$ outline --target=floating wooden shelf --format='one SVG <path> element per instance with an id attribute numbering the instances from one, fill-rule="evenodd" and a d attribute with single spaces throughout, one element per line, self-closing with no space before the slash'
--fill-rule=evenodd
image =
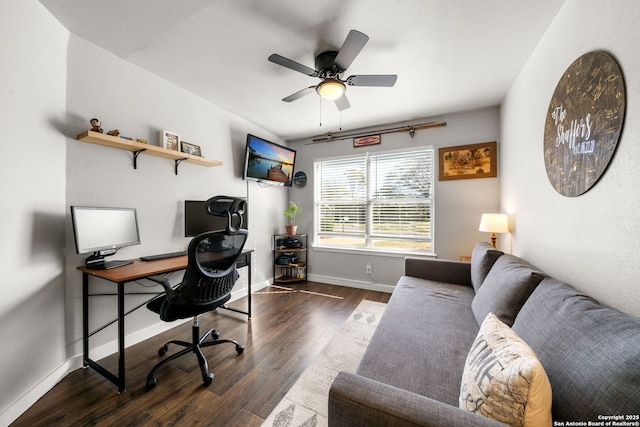
<path id="1" fill-rule="evenodd" d="M 175 173 L 178 174 L 178 165 L 183 161 L 207 167 L 221 166 L 223 163 L 220 161 L 197 156 L 148 144 L 142 143 L 92 131 L 84 131 L 75 138 L 79 141 L 115 148 L 132 152 L 134 157 L 134 168 L 137 169 L 137 156 L 142 153 L 150 155 L 174 160 L 175 164 Z"/>

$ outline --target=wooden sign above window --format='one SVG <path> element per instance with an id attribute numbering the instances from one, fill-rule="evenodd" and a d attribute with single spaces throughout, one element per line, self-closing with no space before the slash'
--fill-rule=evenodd
<path id="1" fill-rule="evenodd" d="M 615 151 L 621 132 L 624 120 L 626 103 L 624 81 L 619 65 L 611 55 L 602 51 L 594 51 L 583 55 L 571 64 L 560 80 L 553 95 L 547 112 L 544 135 L 544 155 L 546 171 L 550 182 L 557 192 L 565 196 L 572 197 L 579 196 L 587 191 L 595 184 L 605 171 Z"/>

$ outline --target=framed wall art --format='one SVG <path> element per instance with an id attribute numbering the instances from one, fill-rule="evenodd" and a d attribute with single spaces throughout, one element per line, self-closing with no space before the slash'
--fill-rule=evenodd
<path id="1" fill-rule="evenodd" d="M 381 142 L 381 135 L 379 134 L 375 134 L 377 135 L 372 135 L 354 138 L 353 139 L 353 146 L 356 147 L 361 147 L 380 144 Z"/>
<path id="2" fill-rule="evenodd" d="M 163 129 L 160 133 L 160 147 L 165 148 L 171 150 L 179 151 L 180 143 L 180 139 L 179 135 L 172 132 Z"/>
<path id="3" fill-rule="evenodd" d="M 497 143 L 494 141 L 475 144 L 447 147 L 439 148 L 439 181 L 452 180 L 497 177 Z"/>
<path id="4" fill-rule="evenodd" d="M 181 143 L 182 152 L 193 155 L 197 156 L 201 156 L 201 150 L 200 146 L 183 141 Z"/>

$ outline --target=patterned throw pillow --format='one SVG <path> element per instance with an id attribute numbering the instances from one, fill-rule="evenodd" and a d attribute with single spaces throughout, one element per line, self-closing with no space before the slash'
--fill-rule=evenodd
<path id="1" fill-rule="evenodd" d="M 550 383 L 542 366 L 531 348 L 493 314 L 489 313 L 483 322 L 476 338 L 467 357 L 462 380 L 459 407 L 464 409 L 513 426 L 522 427 L 552 426 L 551 414 L 552 396 Z"/>

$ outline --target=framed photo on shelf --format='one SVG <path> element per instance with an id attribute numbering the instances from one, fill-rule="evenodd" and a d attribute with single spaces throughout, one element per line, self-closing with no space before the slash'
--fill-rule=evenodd
<path id="1" fill-rule="evenodd" d="M 468 179 L 492 177 L 497 177 L 497 144 L 495 141 L 476 144 L 457 146 L 439 148 L 439 181 L 449 180 Z"/>
<path id="2" fill-rule="evenodd" d="M 181 144 L 181 151 L 187 154 L 189 154 L 202 157 L 201 156 L 201 150 L 200 146 L 186 142 L 182 141 Z"/>
<path id="3" fill-rule="evenodd" d="M 180 139 L 179 135 L 172 132 L 166 130 L 162 130 L 160 134 L 160 147 L 171 150 L 179 151 L 180 143 Z"/>

